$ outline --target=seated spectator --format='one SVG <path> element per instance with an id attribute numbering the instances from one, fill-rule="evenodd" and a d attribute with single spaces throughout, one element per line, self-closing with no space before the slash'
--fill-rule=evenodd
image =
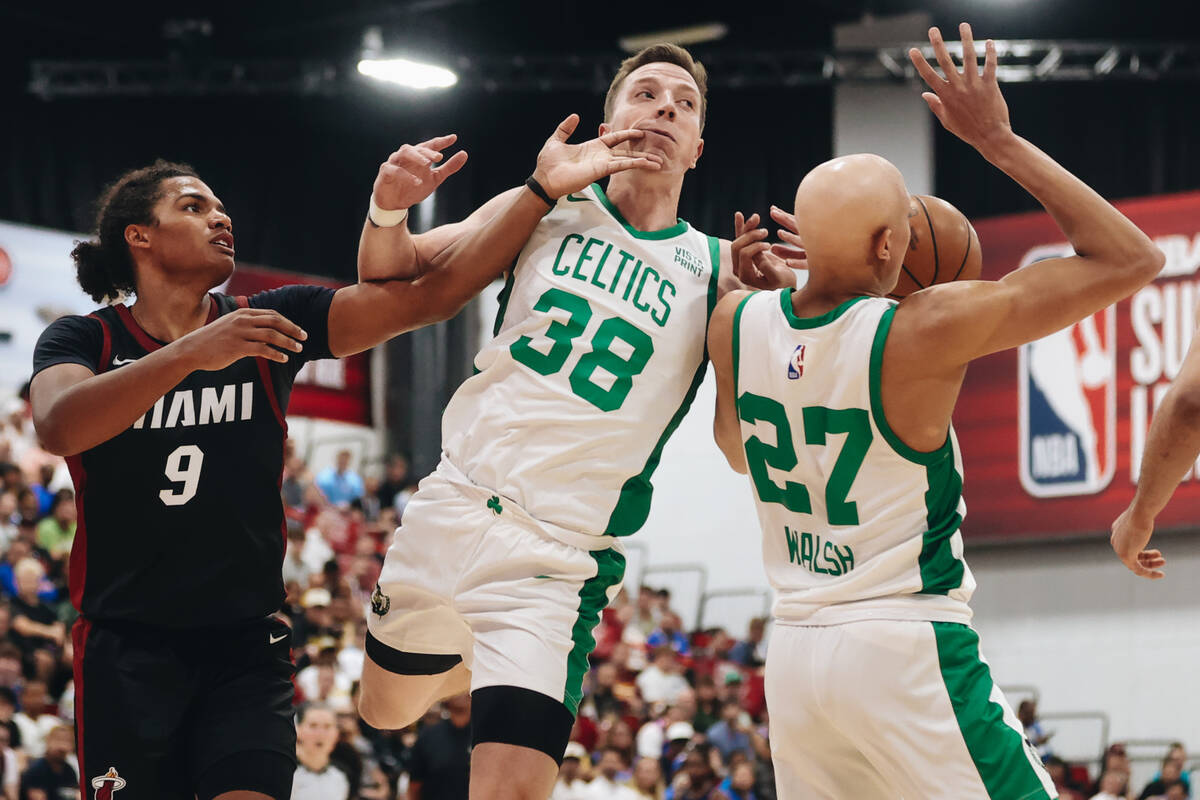
<path id="1" fill-rule="evenodd" d="M 287 536 L 286 551 L 282 566 L 282 574 L 285 585 L 294 580 L 300 587 L 308 586 L 313 571 L 303 559 L 303 552 L 306 536 L 304 529 L 299 521 L 292 519 L 286 519 Z"/>
<path id="2" fill-rule="evenodd" d="M 631 775 L 624 757 L 620 751 L 612 747 L 606 747 L 602 753 L 593 778 L 584 791 L 582 796 L 588 800 L 635 800 L 636 796 L 632 789 L 624 783 Z"/>
<path id="3" fill-rule="evenodd" d="M 292 512 L 298 512 L 303 509 L 305 492 L 311 481 L 305 460 L 299 456 L 293 455 L 286 459 L 281 484 L 281 495 L 286 509 Z"/>
<path id="4" fill-rule="evenodd" d="M 16 492 L 4 489 L 0 494 L 0 552 L 6 552 L 9 545 L 17 536 L 18 530 L 16 513 L 17 507 Z"/>
<path id="5" fill-rule="evenodd" d="M 410 767 L 409 800 L 468 800 L 471 734 L 470 727 L 471 697 L 465 693 L 444 700 L 443 706 L 447 713 L 446 718 L 422 729 L 413 750 Z"/>
<path id="6" fill-rule="evenodd" d="M 347 776 L 329 760 L 338 738 L 337 718 L 333 710 L 321 704 L 311 703 L 303 706 L 297 716 L 297 766 L 290 800 L 350 800 L 350 785 Z"/>
<path id="7" fill-rule="evenodd" d="M 720 719 L 720 703 L 717 697 L 717 688 L 712 676 L 699 676 L 696 681 L 695 687 L 696 705 L 696 712 L 692 720 L 693 726 L 698 730 L 706 731 Z"/>
<path id="8" fill-rule="evenodd" d="M 65 642 L 66 626 L 59 620 L 55 611 L 50 605 L 39 598 L 39 592 L 45 573 L 41 563 L 32 558 L 27 558 L 16 564 L 15 573 L 18 594 L 11 600 L 12 620 L 10 638 L 27 658 L 39 647 L 48 647 L 57 652 Z"/>
<path id="9" fill-rule="evenodd" d="M 1180 742 L 1172 742 L 1169 746 L 1165 759 L 1175 762 L 1178 766 L 1180 771 L 1180 779 L 1184 784 L 1190 795 L 1190 772 L 1186 770 L 1187 754 L 1185 746 Z M 1161 772 L 1155 774 L 1154 779 L 1161 777 Z"/>
<path id="10" fill-rule="evenodd" d="M 348 507 L 351 502 L 364 496 L 365 489 L 361 476 L 350 468 L 352 453 L 348 450 L 338 451 L 335 466 L 328 467 L 317 474 L 315 482 L 330 503 L 342 507 Z"/>
<path id="11" fill-rule="evenodd" d="M 731 800 L 758 800 L 754 791 L 755 783 L 755 774 L 752 762 L 746 760 L 730 766 L 729 774 L 720 785 L 720 791 Z"/>
<path id="12" fill-rule="evenodd" d="M 13 689 L 6 686 L 0 686 L 0 732 L 6 734 L 8 745 L 13 748 L 22 748 L 22 743 L 20 729 L 14 719 L 17 706 L 17 697 Z"/>
<path id="13" fill-rule="evenodd" d="M 710 728 L 707 732 L 708 741 L 718 750 L 726 761 L 736 752 L 752 753 L 752 745 L 743 716 L 743 712 L 738 702 L 733 700 L 728 700 L 721 707 L 721 719 Z"/>
<path id="14" fill-rule="evenodd" d="M 728 659 L 744 667 L 759 667 L 765 665 L 765 646 L 764 639 L 766 620 L 760 617 L 751 620 L 749 624 L 747 639 L 736 644 L 729 650 Z"/>
<path id="15" fill-rule="evenodd" d="M 668 611 L 662 615 L 659 627 L 650 633 L 646 640 L 647 647 L 654 649 L 665 645 L 671 647 L 680 657 L 689 655 L 690 649 L 687 636 L 681 632 L 682 624 L 680 617 L 673 612 Z"/>
<path id="16" fill-rule="evenodd" d="M 638 800 L 663 800 L 665 789 L 661 765 L 658 759 L 647 757 L 639 757 L 635 763 L 632 777 L 628 785 L 634 792 Z"/>
<path id="17" fill-rule="evenodd" d="M 1037 701 L 1032 699 L 1026 699 L 1021 701 L 1018 707 L 1017 716 L 1024 728 L 1025 737 L 1037 750 L 1043 761 L 1053 753 L 1048 744 L 1049 739 L 1054 735 L 1054 731 L 1047 731 L 1037 717 Z"/>
<path id="18" fill-rule="evenodd" d="M 73 491 L 64 489 L 54 495 L 50 515 L 40 521 L 36 529 L 36 543 L 56 560 L 69 556 L 76 530 L 76 505 Z"/>
<path id="19" fill-rule="evenodd" d="M 719 779 L 710 758 L 712 748 L 706 744 L 692 744 L 686 751 L 682 767 L 672 780 L 671 786 L 665 792 L 665 800 L 728 800 L 718 787 Z"/>
<path id="20" fill-rule="evenodd" d="M 59 724 L 47 732 L 43 754 L 31 763 L 21 778 L 20 796 L 26 800 L 54 800 L 61 797 L 78 796 L 76 792 L 80 783 L 76 770 L 68 761 L 68 756 L 72 753 L 74 745 L 74 735 L 71 726 Z M 63 792 L 73 792 L 69 796 Z"/>
<path id="21" fill-rule="evenodd" d="M 636 683 L 643 699 L 652 704 L 657 702 L 674 703 L 680 694 L 689 688 L 674 650 L 669 646 L 664 645 L 654 650 L 654 659 L 650 666 L 644 669 L 637 678 Z"/>
<path id="22" fill-rule="evenodd" d="M 38 498 L 39 505 L 38 512 L 39 517 L 45 516 L 51 513 L 55 499 L 55 492 L 49 488 L 53 481 L 55 470 L 55 463 L 44 463 L 39 465 L 38 472 L 38 480 L 29 486 Z"/>
<path id="23" fill-rule="evenodd" d="M 1066 763 L 1059 757 L 1052 755 L 1045 760 L 1045 767 L 1058 793 L 1059 800 L 1084 800 L 1083 795 L 1068 784 L 1068 771 Z"/>
<path id="24" fill-rule="evenodd" d="M 377 498 L 381 508 L 395 507 L 396 496 L 405 489 L 411 481 L 408 460 L 402 455 L 397 453 L 390 456 L 387 462 L 383 479 L 379 484 L 377 491 Z"/>
<path id="25" fill-rule="evenodd" d="M 585 800 L 588 785 L 581 777 L 582 772 L 581 765 L 588 760 L 588 751 L 580 742 L 570 741 L 567 745 L 561 765 L 549 800 Z"/>
<path id="26" fill-rule="evenodd" d="M 683 764 L 687 752 L 696 736 L 696 732 L 689 723 L 682 721 L 671 723 L 666 729 L 664 737 L 666 741 L 665 749 L 660 760 L 661 770 L 665 776 L 674 776 Z"/>
<path id="27" fill-rule="evenodd" d="M 20 698 L 20 710 L 13 715 L 13 720 L 20 732 L 20 737 L 23 748 L 31 758 L 40 758 L 46 751 L 47 738 L 50 731 L 62 725 L 64 721 L 52 713 L 45 683 L 39 680 L 30 680 L 25 682 Z"/>
<path id="28" fill-rule="evenodd" d="M 1137 800 L 1148 800 L 1153 797 L 1161 797 L 1166 795 L 1168 786 L 1174 783 L 1181 783 L 1182 765 L 1178 760 L 1173 758 L 1169 755 L 1162 760 L 1160 772 L 1143 788 Z"/>
<path id="29" fill-rule="evenodd" d="M 1126 800 L 1129 796 L 1129 789 L 1128 785 L 1130 774 L 1128 770 L 1117 767 L 1111 767 L 1103 772 L 1100 776 L 1097 783 L 1097 791 L 1089 800 Z"/>

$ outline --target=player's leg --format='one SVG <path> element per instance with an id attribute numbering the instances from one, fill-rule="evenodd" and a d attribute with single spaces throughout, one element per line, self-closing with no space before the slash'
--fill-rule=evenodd
<path id="1" fill-rule="evenodd" d="M 817 665 L 829 655 L 822 649 L 828 647 L 828 630 L 820 627 L 804 627 L 776 624 L 773 630 L 766 663 L 765 690 L 770 716 L 770 743 L 779 800 L 831 800 L 851 797 L 864 800 L 890 800 L 898 795 L 848 737 L 838 729 L 822 708 L 822 690 L 819 684 L 826 672 Z"/>
<path id="2" fill-rule="evenodd" d="M 187 784 L 186 753 L 180 742 L 188 724 L 188 708 L 193 698 L 194 667 L 177 658 L 169 645 L 153 633 L 94 624 L 82 618 L 73 627 L 76 739 L 82 797 L 105 796 L 104 790 L 125 800 L 191 800 L 194 796 Z"/>
<path id="3" fill-rule="evenodd" d="M 488 531 L 457 596 L 456 605 L 470 625 L 475 637 L 472 671 L 472 757 L 470 789 L 472 800 L 544 800 L 552 789 L 582 694 L 582 683 L 595 642 L 593 632 L 603 610 L 619 588 L 625 565 L 624 556 L 615 548 L 591 552 L 550 539 L 514 510 L 504 509 L 502 518 Z"/>
<path id="4" fill-rule="evenodd" d="M 188 743 L 190 780 L 197 800 L 289 800 L 296 763 L 296 735 L 293 704 L 294 691 L 290 628 L 280 620 L 268 618 L 196 642 L 193 656 L 202 669 L 202 681 Z"/>
<path id="5" fill-rule="evenodd" d="M 359 707 L 360 716 L 374 728 L 388 730 L 404 728 L 418 720 L 435 701 L 469 690 L 472 633 L 452 604 L 452 596 L 466 562 L 483 533 L 494 521 L 489 509 L 469 499 L 438 471 L 425 478 L 405 509 L 404 519 L 388 550 L 370 608 Z"/>
<path id="6" fill-rule="evenodd" d="M 1000 692 L 979 652 L 977 634 L 966 624 L 935 622 L 871 621 L 838 626 L 847 633 L 845 644 L 847 679 L 853 682 L 840 696 L 844 716 L 858 716 L 860 747 L 876 767 L 906 796 L 960 800 L 1041 800 L 1058 796 L 1034 749 L 1026 743 L 1022 726 Z"/>

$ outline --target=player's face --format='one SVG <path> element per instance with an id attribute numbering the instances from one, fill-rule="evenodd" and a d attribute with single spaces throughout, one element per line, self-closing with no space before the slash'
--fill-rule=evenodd
<path id="1" fill-rule="evenodd" d="M 227 280 L 233 270 L 235 254 L 231 220 L 221 202 L 204 182 L 192 177 L 178 177 L 165 180 L 162 185 L 162 195 L 154 209 L 157 226 L 132 226 L 142 230 L 146 238 L 145 244 L 159 266 L 167 272 L 182 279 L 206 278 L 210 289 Z"/>
<path id="2" fill-rule="evenodd" d="M 667 63 L 650 63 L 642 66 L 630 73 L 621 85 L 611 118 L 601 125 L 600 133 L 633 128 L 648 131 L 644 137 L 632 143 L 633 149 L 660 154 L 665 162 L 663 172 L 683 172 L 694 167 L 703 150 L 700 121 L 701 97 L 695 81 L 684 67 Z"/>

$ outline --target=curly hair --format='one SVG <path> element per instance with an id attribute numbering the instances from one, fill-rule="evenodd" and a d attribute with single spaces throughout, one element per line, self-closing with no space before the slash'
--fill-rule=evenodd
<path id="1" fill-rule="evenodd" d="M 162 195 L 162 181 L 176 177 L 199 177 L 190 165 L 157 159 L 153 164 L 124 173 L 106 189 L 99 199 L 94 230 L 95 240 L 77 241 L 71 255 L 76 265 L 78 282 L 82 289 L 98 303 L 134 291 L 136 285 L 133 259 L 124 237 L 125 228 L 131 224 L 157 224 L 152 210 Z"/>

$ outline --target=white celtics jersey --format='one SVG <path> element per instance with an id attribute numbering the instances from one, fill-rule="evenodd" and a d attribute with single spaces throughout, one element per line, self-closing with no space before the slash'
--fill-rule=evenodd
<path id="1" fill-rule="evenodd" d="M 493 339 L 475 357 L 476 374 L 459 387 L 443 415 L 444 453 L 470 480 L 520 504 L 535 518 L 577 534 L 627 536 L 641 527 L 649 511 L 652 477 L 666 442 L 689 407 L 706 369 L 706 330 L 716 294 L 719 253 L 717 240 L 698 232 L 682 220 L 668 229 L 644 233 L 628 225 L 597 184 L 562 198 L 537 227 L 521 253 L 501 295 Z"/>
<path id="2" fill-rule="evenodd" d="M 793 311 L 791 289 L 750 294 L 736 310 L 733 338 L 734 373 L 742 439 L 762 530 L 765 569 L 777 595 L 775 614 L 780 619 L 813 624 L 831 624 L 862 619 L 910 619 L 968 622 L 971 614 L 967 603 L 976 583 L 962 558 L 961 524 L 967 510 L 962 497 L 962 467 L 953 428 L 941 449 L 921 454 L 904 444 L 889 427 L 883 413 L 879 380 L 883 351 L 896 303 L 882 298 L 857 297 L 818 317 L 798 318 Z"/>

